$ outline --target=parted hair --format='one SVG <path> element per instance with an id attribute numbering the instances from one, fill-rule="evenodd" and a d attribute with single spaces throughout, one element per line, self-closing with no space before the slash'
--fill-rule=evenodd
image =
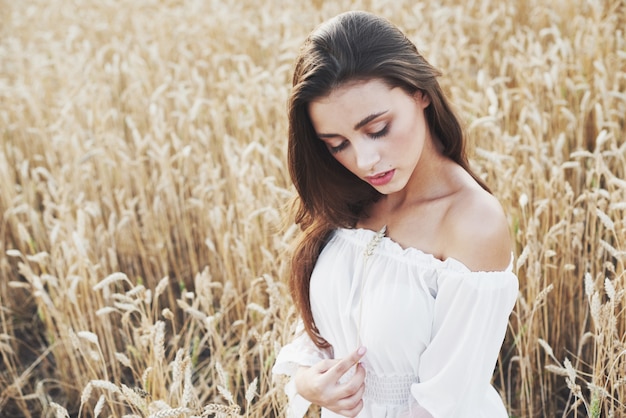
<path id="1" fill-rule="evenodd" d="M 367 216 L 367 207 L 381 196 L 379 192 L 344 168 L 331 154 L 324 143 L 317 136 L 309 116 L 308 107 L 311 102 L 329 95 L 336 88 L 346 83 L 379 79 L 392 88 L 399 87 L 411 96 L 420 91 L 429 98 L 431 104 L 423 111 L 431 134 L 440 144 L 442 153 L 468 171 L 484 189 L 489 189 L 470 169 L 466 154 L 463 129 L 437 81 L 441 73 L 429 64 L 403 32 L 387 20 L 367 12 L 352 11 L 341 14 L 321 24 L 306 39 L 296 60 L 293 77 L 293 84 L 288 104 L 288 169 L 298 195 L 295 201 L 295 221 L 302 231 L 295 244 L 290 265 L 289 288 L 307 333 L 318 347 L 325 348 L 330 345 L 320 334 L 315 324 L 311 309 L 309 291 L 311 274 L 320 253 L 334 228 L 353 228 L 360 218 Z"/>

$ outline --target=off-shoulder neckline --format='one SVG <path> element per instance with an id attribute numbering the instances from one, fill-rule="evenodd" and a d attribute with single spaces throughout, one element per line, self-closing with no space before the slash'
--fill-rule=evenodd
<path id="1" fill-rule="evenodd" d="M 424 251 L 414 247 L 404 247 L 387 235 L 383 235 L 379 245 L 393 255 L 402 259 L 412 258 L 425 262 L 429 265 L 440 268 L 448 268 L 462 272 L 484 274 L 493 274 L 512 273 L 514 256 L 511 252 L 511 261 L 505 270 L 484 271 L 478 271 L 472 270 L 465 264 L 461 261 L 453 257 L 448 257 L 443 260 L 430 253 Z M 355 228 L 339 228 L 335 231 L 342 231 L 346 234 L 356 234 L 359 241 L 364 242 L 367 246 L 367 240 L 362 240 L 377 235 L 381 231 L 375 231 L 367 228 L 359 227 Z M 357 235 L 363 235 L 361 238 Z"/>

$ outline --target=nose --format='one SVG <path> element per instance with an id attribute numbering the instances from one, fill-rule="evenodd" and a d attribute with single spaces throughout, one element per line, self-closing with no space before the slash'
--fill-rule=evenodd
<path id="1" fill-rule="evenodd" d="M 356 164 L 359 170 L 366 171 L 372 171 L 376 165 L 380 160 L 380 154 L 377 145 L 372 140 L 362 139 L 355 148 L 356 156 Z"/>

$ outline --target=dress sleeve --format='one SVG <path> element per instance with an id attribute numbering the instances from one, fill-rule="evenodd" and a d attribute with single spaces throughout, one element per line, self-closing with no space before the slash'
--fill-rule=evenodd
<path id="1" fill-rule="evenodd" d="M 488 391 L 492 391 L 491 380 L 499 352 L 506 333 L 508 318 L 518 296 L 518 278 L 509 270 L 500 272 L 476 272 L 442 271 L 437 281 L 438 288 L 435 301 L 431 342 L 422 354 L 418 371 L 419 383 L 412 385 L 411 392 L 417 402 L 435 418 L 456 418 L 474 416 L 472 411 L 481 410 L 481 404 L 488 396 Z"/>
<path id="2" fill-rule="evenodd" d="M 289 402 L 286 418 L 302 418 L 306 413 L 311 403 L 299 395 L 296 390 L 294 378 L 295 373 L 300 366 L 312 366 L 324 359 L 331 358 L 329 351 L 318 348 L 313 342 L 305 331 L 301 319 L 296 326 L 295 338 L 289 343 L 281 348 L 275 362 L 272 370 L 272 374 L 287 375 L 291 377 L 285 386 L 285 392 L 288 396 Z"/>

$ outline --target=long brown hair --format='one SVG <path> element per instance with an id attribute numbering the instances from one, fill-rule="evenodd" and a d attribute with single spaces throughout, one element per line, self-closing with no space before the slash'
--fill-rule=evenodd
<path id="1" fill-rule="evenodd" d="M 329 347 L 314 323 L 309 296 L 310 277 L 318 257 L 332 230 L 338 227 L 354 227 L 358 219 L 364 216 L 368 205 L 380 197 L 379 192 L 344 168 L 330 153 L 324 143 L 318 138 L 310 120 L 308 110 L 309 103 L 327 95 L 334 89 L 349 81 L 380 79 L 391 87 L 400 87 L 410 96 L 421 90 L 431 101 L 424 112 L 431 133 L 441 144 L 443 154 L 467 170 L 481 186 L 488 190 L 485 184 L 470 170 L 466 155 L 463 129 L 436 80 L 441 74 L 420 55 L 415 45 L 395 26 L 386 20 L 366 12 L 347 12 L 330 19 L 313 31 L 305 41 L 296 62 L 288 110 L 289 125 L 288 154 L 289 172 L 298 194 L 295 221 L 303 230 L 293 252 L 290 271 L 290 291 L 305 325 L 305 330 L 319 348 Z"/>

